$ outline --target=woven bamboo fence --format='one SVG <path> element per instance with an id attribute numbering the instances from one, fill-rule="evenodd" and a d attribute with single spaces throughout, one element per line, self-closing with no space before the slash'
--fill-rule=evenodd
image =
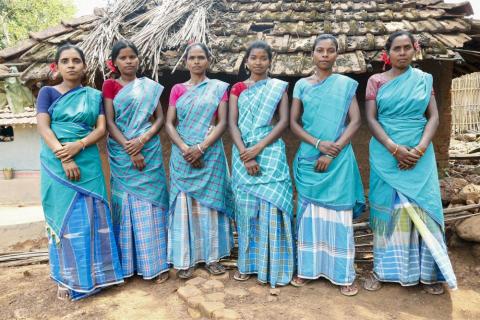
<path id="1" fill-rule="evenodd" d="M 457 78 L 452 81 L 452 127 L 453 133 L 476 132 L 480 132 L 480 71 Z"/>

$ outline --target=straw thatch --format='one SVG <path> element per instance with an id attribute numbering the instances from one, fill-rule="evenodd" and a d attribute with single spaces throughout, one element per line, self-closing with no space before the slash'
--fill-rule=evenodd
<path id="1" fill-rule="evenodd" d="M 81 45 L 87 54 L 87 63 L 89 67 L 90 80 L 92 84 L 95 79 L 95 70 L 102 70 L 105 77 L 105 63 L 108 58 L 109 50 L 115 41 L 128 37 L 137 45 L 142 56 L 143 68 L 151 71 L 154 77 L 158 80 L 159 67 L 164 63 L 162 59 L 162 52 L 170 49 L 177 48 L 189 41 L 209 43 L 207 16 L 212 14 L 211 10 L 216 0 L 165 0 L 148 4 L 149 0 L 133 0 L 131 1 L 117 1 L 115 6 L 106 12 L 104 17 L 97 25 Z M 122 30 L 128 30 L 122 34 Z"/>

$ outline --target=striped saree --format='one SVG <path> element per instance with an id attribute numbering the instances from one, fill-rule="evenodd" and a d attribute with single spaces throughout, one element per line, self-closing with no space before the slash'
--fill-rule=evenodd
<path id="1" fill-rule="evenodd" d="M 112 228 L 112 224 L 99 152 L 96 145 L 89 146 L 75 156 L 74 160 L 80 169 L 81 177 L 79 181 L 69 181 L 64 172 L 61 162 L 42 139 L 41 150 L 41 182 L 42 204 L 45 215 L 49 240 L 50 265 L 52 278 L 62 286 L 68 288 L 71 300 L 77 300 L 97 292 L 100 288 L 122 282 L 123 277 Z M 61 143 L 76 141 L 85 137 L 93 130 L 99 115 L 101 100 L 101 93 L 95 89 L 84 87 L 66 93 L 54 102 L 50 108 L 52 130 Z"/>
<path id="2" fill-rule="evenodd" d="M 374 259 L 374 274 L 381 281 L 399 282 L 403 285 L 412 285 L 420 282 L 428 284 L 445 280 L 453 290 L 457 287 L 456 279 L 448 255 L 447 249 L 443 238 L 444 224 L 436 162 L 432 143 L 413 169 L 407 170 L 399 170 L 397 161 L 383 145 L 373 137 L 370 144 L 370 193 L 369 197 L 371 209 L 370 221 L 375 236 Z M 406 72 L 383 85 L 379 90 L 376 100 L 378 111 L 378 121 L 387 134 L 395 143 L 413 148 L 418 144 L 422 137 L 426 122 L 425 113 L 431 98 L 433 80 L 431 75 L 410 67 Z"/>
<path id="3" fill-rule="evenodd" d="M 258 281 L 269 282 L 272 287 L 288 284 L 293 276 L 294 268 L 294 249 L 292 227 L 293 196 L 289 170 L 286 156 L 285 145 L 282 139 L 278 139 L 261 151 L 256 160 L 260 167 L 261 174 L 257 176 L 250 176 L 241 160 L 238 149 L 234 146 L 232 153 L 232 176 L 236 207 L 236 219 L 239 237 L 239 251 L 238 268 L 240 273 L 245 274 L 256 273 Z M 273 128 L 271 124 L 272 118 L 283 95 L 289 83 L 275 79 L 266 79 L 258 82 L 242 92 L 238 100 L 238 109 L 239 115 L 238 124 L 244 144 L 247 148 L 255 145 L 267 136 Z"/>
<path id="4" fill-rule="evenodd" d="M 141 171 L 135 168 L 129 156 L 122 146 L 111 137 L 107 140 L 111 173 L 112 205 L 113 219 L 117 241 L 123 269 L 124 276 L 129 277 L 136 273 L 140 275 L 145 279 L 151 279 L 168 270 L 167 257 L 167 234 L 168 195 L 166 179 L 163 164 L 161 144 L 159 136 L 155 135 L 143 146 L 141 153 L 145 159 L 146 167 Z M 160 84 L 147 78 L 139 78 L 122 88 L 114 98 L 113 103 L 115 114 L 115 122 L 118 128 L 127 140 L 138 138 L 152 127 L 150 119 L 157 107 L 163 88 Z"/>
<path id="5" fill-rule="evenodd" d="M 168 261 L 177 269 L 187 269 L 201 262 L 209 263 L 217 262 L 223 257 L 228 256 L 233 245 L 233 238 L 230 226 L 230 219 L 233 215 L 233 200 L 230 181 L 222 140 L 218 140 L 206 150 L 202 158 L 204 166 L 200 168 L 193 168 L 183 157 L 180 149 L 173 143 L 170 164 L 170 209 L 168 233 Z M 214 79 L 208 79 L 185 92 L 177 101 L 176 105 L 178 122 L 177 130 L 180 136 L 187 145 L 191 146 L 202 142 L 208 134 L 210 125 L 223 95 L 227 89 L 228 84 Z"/>

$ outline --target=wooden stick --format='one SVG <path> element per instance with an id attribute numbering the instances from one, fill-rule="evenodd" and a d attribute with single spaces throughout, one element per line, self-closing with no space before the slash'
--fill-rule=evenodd
<path id="1" fill-rule="evenodd" d="M 474 210 L 475 209 L 480 208 L 480 204 L 471 204 L 473 205 L 468 205 L 444 209 L 443 211 L 445 215 L 459 212 L 466 211 Z"/>

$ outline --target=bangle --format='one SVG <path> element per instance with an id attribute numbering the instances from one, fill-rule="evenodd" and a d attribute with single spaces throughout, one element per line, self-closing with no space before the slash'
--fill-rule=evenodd
<path id="1" fill-rule="evenodd" d="M 424 154 L 424 150 L 423 152 L 420 148 L 414 147 L 414 151 L 415 149 L 420 155 L 421 156 L 425 155 Z"/>
<path id="2" fill-rule="evenodd" d="M 318 150 L 319 145 L 321 141 L 320 139 L 317 139 L 315 146 L 316 149 Z"/>
<path id="3" fill-rule="evenodd" d="M 86 144 L 83 140 L 84 139 L 81 139 L 77 141 L 80 142 L 82 145 L 82 150 L 85 150 Z"/>
<path id="4" fill-rule="evenodd" d="M 325 156 L 328 158 L 329 158 L 332 160 L 336 158 L 330 155 L 326 154 Z"/>
<path id="5" fill-rule="evenodd" d="M 144 145 L 145 144 L 142 139 L 142 136 L 141 136 L 137 138 L 140 143 L 140 144 Z"/>
<path id="6" fill-rule="evenodd" d="M 399 148 L 399 146 L 397 143 L 396 146 L 395 150 L 392 154 L 394 157 L 397 153 Z"/>
<path id="7" fill-rule="evenodd" d="M 203 154 L 204 154 L 204 150 L 201 148 L 200 144 L 198 144 L 196 145 L 198 150 Z"/>

